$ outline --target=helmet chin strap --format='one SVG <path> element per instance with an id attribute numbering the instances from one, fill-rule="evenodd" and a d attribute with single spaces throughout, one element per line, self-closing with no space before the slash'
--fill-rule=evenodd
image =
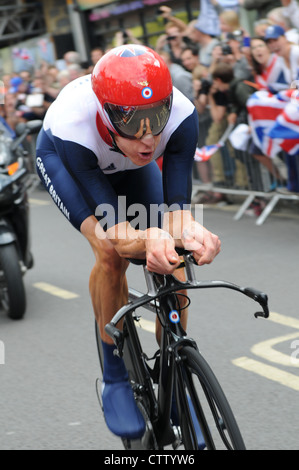
<path id="1" fill-rule="evenodd" d="M 115 136 L 111 130 L 107 127 L 106 127 L 101 118 L 99 113 L 97 113 L 96 119 L 96 123 L 98 131 L 101 136 L 108 146 L 112 147 L 108 150 L 113 151 L 119 153 L 124 156 L 122 151 L 120 150 L 115 141 Z"/>
<path id="2" fill-rule="evenodd" d="M 108 149 L 111 151 L 113 151 L 119 153 L 125 157 L 126 157 L 123 153 L 119 148 L 116 143 L 115 138 L 115 136 L 112 131 L 111 131 L 107 128 L 108 131 L 111 137 L 112 141 L 112 148 Z"/>

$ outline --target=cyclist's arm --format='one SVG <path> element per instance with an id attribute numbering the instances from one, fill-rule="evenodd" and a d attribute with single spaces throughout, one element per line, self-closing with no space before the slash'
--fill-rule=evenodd
<path id="1" fill-rule="evenodd" d="M 175 250 L 175 242 L 168 232 L 157 227 L 148 228 L 147 230 L 136 230 L 127 222 L 123 222 L 107 230 L 106 235 L 115 248 L 118 253 L 121 257 L 142 259 L 146 258 L 148 270 L 163 274 L 172 273 L 178 267 L 180 260 Z"/>
<path id="2" fill-rule="evenodd" d="M 166 149 L 163 162 L 163 174 L 164 196 L 165 201 L 168 206 L 169 211 L 165 213 L 163 228 L 172 236 L 175 241 L 176 246 L 183 247 L 192 252 L 199 265 L 207 264 L 211 263 L 220 250 L 220 242 L 217 236 L 210 232 L 197 221 L 194 220 L 190 208 L 192 185 L 192 171 L 194 163 L 194 157 L 195 149 L 198 137 L 198 123 L 196 111 L 182 123 L 171 137 Z"/>
<path id="3" fill-rule="evenodd" d="M 192 252 L 195 259 L 199 265 L 210 264 L 219 253 L 221 248 L 221 243 L 217 235 L 214 234 L 208 230 L 201 224 L 197 221 L 195 221 L 191 211 L 175 211 L 165 214 L 163 228 L 171 234 L 175 240 L 176 246 L 184 248 L 189 251 Z"/>
<path id="4" fill-rule="evenodd" d="M 101 207 L 108 206 L 113 209 L 107 212 L 105 219 L 108 227 L 112 226 L 121 221 L 125 221 L 125 211 L 121 211 L 121 207 L 118 203 L 118 199 L 116 194 L 109 182 L 107 178 L 98 165 L 98 160 L 95 154 L 89 149 L 77 143 L 54 137 L 54 142 L 57 153 L 58 153 L 65 168 L 88 202 L 93 214 L 95 214 L 98 220 L 102 217 Z M 68 200 L 64 201 L 66 206 L 70 208 L 72 213 L 80 213 L 80 207 L 77 201 L 72 202 L 72 190 L 66 196 Z M 77 228 L 80 229 L 80 223 L 83 223 L 84 217 L 80 220 L 78 216 Z"/>

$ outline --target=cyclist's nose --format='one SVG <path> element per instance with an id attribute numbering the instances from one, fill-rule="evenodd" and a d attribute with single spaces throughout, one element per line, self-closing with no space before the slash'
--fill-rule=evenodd
<path id="1" fill-rule="evenodd" d="M 152 133 L 151 132 L 151 131 L 143 135 L 141 139 L 140 140 L 142 143 L 148 146 L 150 146 L 152 145 L 154 141 L 154 137 Z"/>

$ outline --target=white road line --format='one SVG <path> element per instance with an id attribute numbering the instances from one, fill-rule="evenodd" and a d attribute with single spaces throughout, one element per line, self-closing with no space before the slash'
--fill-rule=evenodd
<path id="1" fill-rule="evenodd" d="M 57 297 L 67 300 L 78 298 L 79 296 L 78 294 L 65 290 L 45 282 L 39 282 L 32 285 L 34 286 L 34 287 L 45 292 Z"/>

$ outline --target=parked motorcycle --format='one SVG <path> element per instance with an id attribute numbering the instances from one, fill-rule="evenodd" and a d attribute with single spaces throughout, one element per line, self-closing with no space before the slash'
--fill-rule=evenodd
<path id="1" fill-rule="evenodd" d="M 0 120 L 0 301 L 5 311 L 10 318 L 15 320 L 23 318 L 26 310 L 26 295 L 23 277 L 27 270 L 33 267 L 33 259 L 30 249 L 30 237 L 29 214 L 28 191 L 32 177 L 28 170 L 28 154 L 21 145 L 28 135 L 37 133 L 43 124 L 41 120 L 24 123 L 19 123 L 16 128 L 16 138 L 12 137 L 6 126 Z"/>

